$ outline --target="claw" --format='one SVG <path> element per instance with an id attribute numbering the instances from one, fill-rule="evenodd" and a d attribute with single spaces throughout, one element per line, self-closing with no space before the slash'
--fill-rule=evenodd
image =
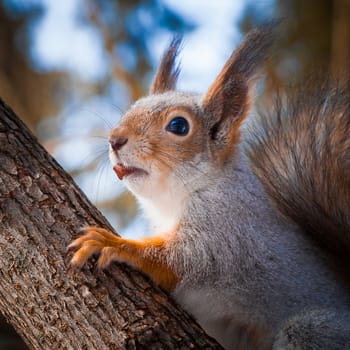
<path id="1" fill-rule="evenodd" d="M 66 257 L 72 253 L 72 252 L 76 250 L 76 248 L 71 244 L 66 248 L 65 255 Z"/>
<path id="2" fill-rule="evenodd" d="M 67 268 L 67 274 L 69 275 L 73 275 L 74 271 L 77 270 L 77 267 L 75 266 L 71 263 L 70 262 Z"/>
<path id="3" fill-rule="evenodd" d="M 109 265 L 115 256 L 113 253 L 115 252 L 119 237 L 108 231 L 108 230 L 97 227 L 86 227 L 79 229 L 81 236 L 77 238 L 67 247 L 66 254 L 67 255 L 74 252 L 73 256 L 70 263 L 69 270 L 81 268 L 92 255 L 100 254 L 96 267 L 97 272 L 104 270 Z"/>
<path id="4" fill-rule="evenodd" d="M 78 235 L 82 235 L 86 233 L 86 227 L 80 227 L 77 231 Z"/>

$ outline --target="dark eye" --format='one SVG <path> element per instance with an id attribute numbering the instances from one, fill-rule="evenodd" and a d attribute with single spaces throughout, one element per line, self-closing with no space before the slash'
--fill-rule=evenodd
<path id="1" fill-rule="evenodd" d="M 184 118 L 179 116 L 174 118 L 173 118 L 166 127 L 166 130 L 170 132 L 180 136 L 184 136 L 188 134 L 189 130 L 189 124 L 187 120 Z"/>

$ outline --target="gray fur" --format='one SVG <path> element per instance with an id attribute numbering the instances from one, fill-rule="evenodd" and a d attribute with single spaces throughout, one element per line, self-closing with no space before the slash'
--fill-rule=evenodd
<path id="1" fill-rule="evenodd" d="M 344 121 L 350 131 L 348 108 L 347 94 L 338 99 L 336 92 L 330 100 L 327 93 L 322 93 L 322 101 L 307 98 L 293 104 L 290 114 L 296 119 L 283 124 L 278 117 L 272 121 L 256 118 L 255 127 L 249 129 L 241 136 L 238 129 L 247 116 L 251 103 L 253 82 L 272 45 L 272 24 L 253 31 L 231 56 L 216 80 L 204 96 L 171 91 L 176 80 L 173 69 L 178 43 L 168 52 L 166 68 L 157 74 L 158 95 L 152 95 L 138 101 L 122 119 L 120 125 L 112 132 L 114 136 L 128 137 L 128 143 L 110 157 L 115 165 L 119 162 L 146 170 L 148 175 L 138 180 L 126 180 L 130 189 L 136 194 L 152 222 L 166 242 L 160 257 L 156 249 L 150 245 L 144 253 L 144 257 L 167 263 L 179 278 L 173 295 L 183 307 L 193 314 L 205 330 L 228 349 L 339 349 L 341 344 L 349 345 L 350 294 L 333 255 L 311 239 L 305 225 L 294 218 L 301 215 L 313 224 L 314 237 L 326 231 L 316 221 L 321 219 L 324 212 L 308 202 L 310 191 L 322 203 L 329 202 L 326 207 L 348 215 L 349 201 L 338 201 L 333 193 L 338 187 L 331 186 L 332 174 L 339 174 L 338 169 L 345 169 L 344 174 L 349 177 L 349 135 L 332 120 Z M 166 125 L 175 115 L 185 116 L 191 125 L 189 134 L 180 136 L 167 133 Z M 330 217 L 332 232 L 336 232 L 334 222 L 343 223 L 350 219 L 341 215 L 342 221 L 335 221 Z M 325 157 L 313 159 L 309 144 Z M 339 153 L 345 165 L 331 168 Z M 345 181 L 342 188 L 346 196 L 350 192 Z M 348 233 L 349 226 L 342 226 L 339 231 Z M 334 144 L 328 140 L 346 141 Z M 325 132 L 321 127 L 323 122 L 327 128 Z M 296 153 L 300 162 L 294 162 Z"/>
<path id="2" fill-rule="evenodd" d="M 331 308 L 332 309 L 324 309 L 308 310 L 294 317 L 287 322 L 277 335 L 274 343 L 273 350 L 285 349 L 286 350 L 319 350 L 323 349 L 342 350 L 350 350 L 350 317 L 349 312 L 344 310 Z"/>
<path id="3" fill-rule="evenodd" d="M 277 97 L 273 107 L 267 112 L 260 114 L 258 119 L 250 121 L 245 145 L 252 167 L 274 203 L 283 214 L 298 224 L 310 238 L 334 255 L 336 260 L 342 259 L 342 264 L 349 264 L 350 240 L 350 86 L 332 81 L 313 77 L 302 84 L 294 87 L 293 91 L 289 92 L 282 103 L 282 97 Z M 341 268 L 344 275 L 350 276 L 347 269 Z"/>
<path id="4" fill-rule="evenodd" d="M 169 252 L 169 258 L 185 278 L 174 293 L 177 300 L 198 319 L 204 328 L 228 349 L 234 349 L 240 340 L 234 332 L 238 324 L 255 324 L 267 329 L 267 338 L 272 339 L 274 334 L 289 318 L 302 312 L 307 308 L 326 308 L 337 307 L 349 309 L 350 301 L 349 294 L 329 267 L 328 257 L 308 241 L 299 228 L 289 223 L 276 212 L 269 203 L 269 199 L 248 166 L 244 156 L 237 156 L 228 170 L 213 184 L 196 191 L 186 209 L 181 222 L 181 249 L 176 249 L 176 256 L 172 256 L 173 250 Z M 218 320 L 228 320 L 217 327 Z M 181 257 L 178 252 L 185 252 Z"/>

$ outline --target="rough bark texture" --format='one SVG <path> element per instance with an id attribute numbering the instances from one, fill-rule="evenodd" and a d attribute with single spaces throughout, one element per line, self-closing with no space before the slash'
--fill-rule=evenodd
<path id="1" fill-rule="evenodd" d="M 167 295 L 155 287 L 141 274 L 123 265 L 115 264 L 106 272 L 94 272 L 93 262 L 80 272 L 66 273 L 69 257 L 65 257 L 66 247 L 77 234 L 80 227 L 87 225 L 97 225 L 113 230 L 96 208 L 92 206 L 73 181 L 47 153 L 23 124 L 0 99 L 0 311 L 15 328 L 31 349 L 186 349 L 190 348 L 219 349 L 219 345 L 205 334 L 191 317 L 179 309 Z"/>

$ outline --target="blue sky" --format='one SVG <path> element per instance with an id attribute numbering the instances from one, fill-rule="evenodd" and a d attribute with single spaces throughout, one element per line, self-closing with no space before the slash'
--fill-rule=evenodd
<path id="1" fill-rule="evenodd" d="M 180 88 L 201 91 L 207 86 L 237 43 L 240 37 L 238 29 L 231 24 L 236 24 L 242 12 L 244 5 L 244 0 L 222 0 L 218 1 L 206 0 L 191 0 L 187 1 L 163 0 L 164 3 L 183 16 L 189 19 L 197 25 L 196 29 L 185 38 L 185 46 L 181 56 L 183 72 L 180 82 Z M 104 63 L 104 49 L 97 30 L 80 24 L 76 18 L 82 0 L 62 0 L 58 1 L 46 0 L 41 0 L 47 11 L 35 28 L 32 52 L 34 59 L 43 69 L 64 69 L 78 75 L 83 79 L 97 79 L 107 73 Z M 158 60 L 169 40 L 169 36 L 161 34 L 150 42 L 151 50 L 154 54 L 154 61 Z"/>

